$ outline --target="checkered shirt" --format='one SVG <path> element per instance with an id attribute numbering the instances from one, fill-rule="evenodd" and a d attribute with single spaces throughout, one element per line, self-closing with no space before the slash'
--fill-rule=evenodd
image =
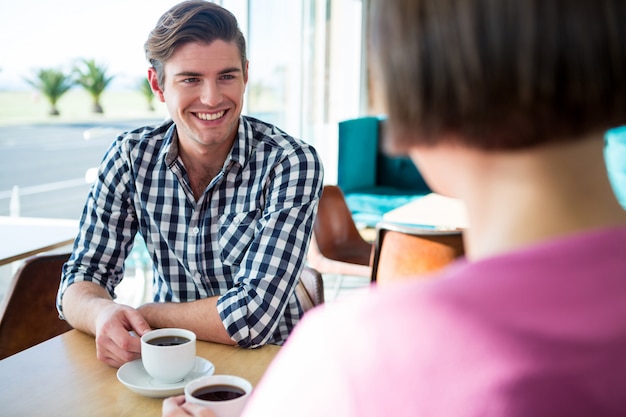
<path id="1" fill-rule="evenodd" d="M 220 295 L 217 307 L 225 328 L 240 346 L 251 348 L 268 343 L 281 344 L 302 316 L 302 310 L 295 296 L 295 287 L 304 263 L 323 182 L 323 167 L 313 147 L 289 136 L 278 128 L 250 117 L 241 116 L 238 135 L 221 171 L 212 181 L 197 202 L 194 197 L 182 162 L 178 156 L 175 126 L 171 120 L 159 126 L 147 126 L 119 136 L 107 152 L 99 168 L 98 177 L 91 189 L 81 219 L 80 231 L 74 244 L 73 254 L 64 269 L 56 305 L 62 315 L 61 299 L 68 286 L 77 281 L 93 281 L 107 289 L 112 296 L 124 273 L 124 261 L 131 249 L 137 231 L 144 239 L 153 262 L 153 300 L 159 302 L 184 302 Z"/>

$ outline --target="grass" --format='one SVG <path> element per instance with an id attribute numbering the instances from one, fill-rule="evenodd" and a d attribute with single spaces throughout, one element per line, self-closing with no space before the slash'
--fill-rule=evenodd
<path id="1" fill-rule="evenodd" d="M 101 103 L 105 114 L 97 114 L 92 112 L 92 98 L 83 90 L 74 88 L 67 93 L 58 101 L 57 106 L 60 112 L 60 116 L 49 116 L 50 106 L 46 98 L 29 91 L 0 91 L 0 126 L 33 123 L 64 123 L 80 121 L 132 119 L 137 118 L 163 118 L 168 114 L 164 104 L 154 100 L 155 111 L 149 111 L 146 100 L 139 91 L 105 91 L 101 98 Z"/>

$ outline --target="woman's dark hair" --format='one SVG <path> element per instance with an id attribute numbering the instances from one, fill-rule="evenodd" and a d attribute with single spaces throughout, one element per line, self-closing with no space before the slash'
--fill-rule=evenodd
<path id="1" fill-rule="evenodd" d="M 370 43 L 375 73 L 381 74 L 383 97 L 387 109 L 392 148 L 401 151 L 416 143 L 431 145 L 442 139 L 457 140 L 470 147 L 487 150 L 528 148 L 539 144 L 579 138 L 626 122 L 626 0 L 373 0 L 370 16 Z"/>
<path id="2" fill-rule="evenodd" d="M 246 44 L 244 36 L 238 26 L 235 16 L 227 10 L 216 4 L 200 0 L 189 0 L 178 4 L 163 14 L 150 34 L 144 46 L 146 58 L 155 69 L 158 76 L 159 85 L 163 87 L 165 75 L 163 69 L 165 63 L 179 46 L 191 42 L 199 42 L 209 44 L 216 40 L 222 40 L 226 42 L 234 42 L 239 49 L 244 75 L 246 70 Z"/>

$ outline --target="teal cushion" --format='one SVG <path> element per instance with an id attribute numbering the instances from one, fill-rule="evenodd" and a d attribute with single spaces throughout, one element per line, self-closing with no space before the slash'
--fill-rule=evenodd
<path id="1" fill-rule="evenodd" d="M 375 227 L 377 223 L 381 221 L 385 213 L 423 196 L 423 194 L 375 194 L 366 192 L 364 193 L 352 193 L 346 195 L 346 202 L 353 216 L 355 223 L 369 227 Z M 378 188 L 376 191 L 379 192 Z"/>
<path id="2" fill-rule="evenodd" d="M 622 126 L 617 128 L 609 130 L 605 136 L 605 150 L 604 154 L 607 167 L 608 175 L 618 200 L 622 206 L 626 209 L 626 126 Z"/>
<path id="3" fill-rule="evenodd" d="M 376 170 L 378 146 L 379 118 L 375 117 L 363 117 L 339 122 L 338 143 L 338 172 L 337 183 L 345 194 L 361 188 L 372 187 L 376 185 Z"/>
<path id="4" fill-rule="evenodd" d="M 395 156 L 388 156 L 381 151 L 378 156 L 377 173 L 377 183 L 379 186 L 396 188 L 402 190 L 406 193 L 425 193 L 430 192 L 430 190 L 416 166 L 409 157 Z"/>

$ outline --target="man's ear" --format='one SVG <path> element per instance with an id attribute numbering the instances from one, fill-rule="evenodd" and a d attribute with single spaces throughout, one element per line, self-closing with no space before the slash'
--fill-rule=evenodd
<path id="1" fill-rule="evenodd" d="M 153 66 L 148 69 L 148 80 L 150 84 L 152 90 L 155 95 L 160 102 L 165 102 L 163 91 L 159 85 L 157 73 Z"/>

